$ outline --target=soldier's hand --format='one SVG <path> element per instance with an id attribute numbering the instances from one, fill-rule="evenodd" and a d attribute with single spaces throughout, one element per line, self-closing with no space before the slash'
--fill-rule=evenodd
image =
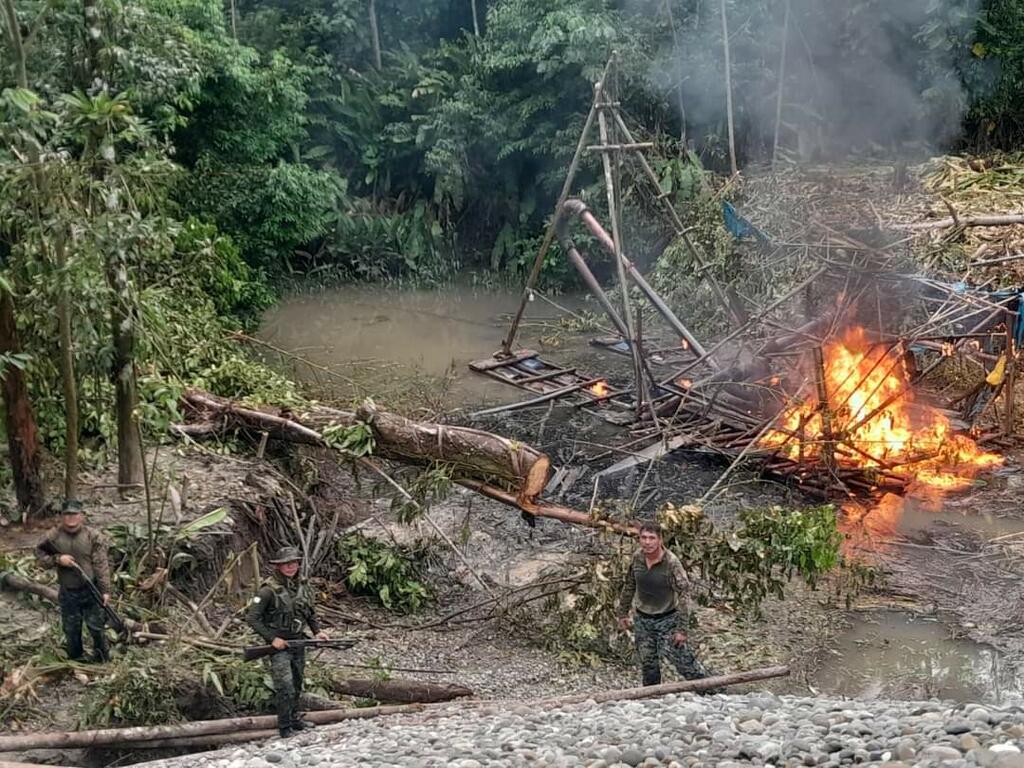
<path id="1" fill-rule="evenodd" d="M 103 606 L 107 606 L 109 604 L 111 595 L 105 592 L 102 596 L 102 604 Z"/>
<path id="2" fill-rule="evenodd" d="M 621 629 L 625 630 L 629 630 L 633 625 L 633 619 L 629 616 L 619 617 L 618 623 Z"/>
<path id="3" fill-rule="evenodd" d="M 57 561 L 58 564 L 65 567 L 72 567 L 76 565 L 74 557 L 68 554 L 63 554 L 58 556 Z"/>
<path id="4" fill-rule="evenodd" d="M 686 632 L 678 631 L 673 634 L 672 640 L 674 647 L 680 647 L 684 645 L 687 641 L 687 637 Z"/>
<path id="5" fill-rule="evenodd" d="M 287 641 L 279 637 L 275 637 L 271 643 L 272 647 L 279 651 L 287 649 L 288 645 Z"/>
<path id="6" fill-rule="evenodd" d="M 327 633 L 323 631 L 316 633 L 315 639 L 320 640 L 326 640 L 330 639 Z"/>

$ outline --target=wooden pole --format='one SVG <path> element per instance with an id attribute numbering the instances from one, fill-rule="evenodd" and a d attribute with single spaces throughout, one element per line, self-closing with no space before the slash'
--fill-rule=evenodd
<path id="1" fill-rule="evenodd" d="M 741 324 L 745 321 L 738 314 L 714 276 L 709 270 L 709 266 L 692 241 L 682 220 L 669 199 L 661 194 L 660 181 L 656 173 L 642 152 L 636 150 L 635 157 L 639 162 L 644 173 L 650 181 L 657 193 L 657 198 L 671 221 L 676 233 L 682 240 L 699 268 L 701 276 L 708 280 L 710 286 L 724 308 L 730 315 L 735 323 Z M 627 143 L 636 143 L 633 137 L 621 116 L 616 112 L 613 117 Z"/>
<path id="2" fill-rule="evenodd" d="M 232 33 L 233 36 L 236 41 L 238 40 L 237 25 L 237 17 L 236 0 L 230 0 L 230 13 Z"/>
<path id="3" fill-rule="evenodd" d="M 720 0 L 725 69 L 725 79 L 727 110 L 728 137 L 731 173 L 734 177 L 738 172 L 735 148 L 733 102 L 732 94 L 730 48 L 726 4 L 726 0 Z"/>
<path id="4" fill-rule="evenodd" d="M 520 323 L 532 291 L 539 277 L 545 259 L 554 239 L 557 225 L 562 213 L 563 204 L 569 195 L 590 133 L 597 113 L 598 98 L 611 66 L 612 61 L 610 58 L 595 88 L 595 96 L 588 114 L 558 199 L 552 219 L 549 224 L 543 241 L 532 266 L 521 296 L 520 303 L 506 336 L 502 343 L 502 350 L 506 355 L 510 353 L 517 334 Z"/>
<path id="5" fill-rule="evenodd" d="M 611 153 L 605 152 L 602 157 L 611 224 L 616 267 L 621 291 L 623 316 L 629 335 L 627 341 L 629 345 L 633 362 L 636 405 L 636 413 L 639 418 L 646 400 L 642 367 L 640 359 L 639 342 L 636 336 L 634 316 L 629 295 L 629 285 L 622 257 L 622 235 L 619 217 L 619 203 L 615 181 Z M 598 115 L 599 133 L 602 144 L 606 145 L 610 143 L 605 108 L 613 108 L 605 90 L 597 94 L 603 103 L 599 106 Z"/>
<path id="6" fill-rule="evenodd" d="M 1016 366 L 1016 353 L 1015 336 L 1016 322 L 1018 317 L 1017 313 L 1007 311 L 1005 320 L 1006 332 L 1006 353 L 1007 357 L 1006 366 L 1005 385 L 1004 390 L 1006 399 L 1005 404 L 1005 418 L 1004 431 L 1007 436 L 1012 436 L 1015 430 L 1014 417 Z"/>
<path id="7" fill-rule="evenodd" d="M 776 168 L 784 93 L 785 73 L 789 23 L 791 7 L 791 0 L 785 0 L 784 23 L 779 66 L 778 71 L 778 87 L 772 157 L 772 171 Z"/>
<path id="8" fill-rule="evenodd" d="M 480 34 L 480 29 L 479 25 L 478 16 L 477 4 L 476 0 L 470 0 L 471 4 L 474 35 L 479 38 Z"/>

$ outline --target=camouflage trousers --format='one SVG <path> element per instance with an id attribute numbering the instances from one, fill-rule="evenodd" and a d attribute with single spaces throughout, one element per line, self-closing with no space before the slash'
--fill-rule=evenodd
<path id="1" fill-rule="evenodd" d="M 93 639 L 93 661 L 106 661 L 109 657 L 108 643 L 105 634 L 105 623 L 106 617 L 102 606 L 88 588 L 72 589 L 61 587 L 58 593 L 58 602 L 60 609 L 62 626 L 65 636 L 67 654 L 70 659 L 80 659 L 84 653 L 82 632 L 84 623 Z"/>
<path id="2" fill-rule="evenodd" d="M 270 669 L 275 692 L 277 717 L 279 729 L 289 728 L 300 719 L 299 702 L 303 687 L 305 660 L 305 648 L 296 648 L 274 653 L 269 658 Z"/>
<path id="3" fill-rule="evenodd" d="M 701 679 L 712 675 L 695 656 L 689 642 L 683 644 L 677 647 L 673 642 L 673 636 L 678 629 L 678 614 L 672 613 L 661 617 L 649 617 L 638 614 L 635 619 L 633 629 L 636 648 L 641 664 L 643 686 L 656 685 L 661 683 L 661 660 L 665 659 L 673 665 L 680 676 L 688 680 Z"/>

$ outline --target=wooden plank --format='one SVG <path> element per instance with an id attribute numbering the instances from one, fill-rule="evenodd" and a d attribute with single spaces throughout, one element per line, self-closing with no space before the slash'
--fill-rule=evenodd
<path id="1" fill-rule="evenodd" d="M 539 354 L 535 351 L 527 349 L 520 349 L 507 358 L 497 358 L 493 356 L 486 359 L 470 362 L 469 365 L 470 369 L 479 372 L 484 372 L 516 364 L 531 357 L 535 357 Z"/>
<path id="2" fill-rule="evenodd" d="M 577 370 L 575 367 L 566 369 L 556 369 L 552 371 L 516 380 L 517 384 L 522 385 L 545 381 L 563 375 L 575 375 Z"/>

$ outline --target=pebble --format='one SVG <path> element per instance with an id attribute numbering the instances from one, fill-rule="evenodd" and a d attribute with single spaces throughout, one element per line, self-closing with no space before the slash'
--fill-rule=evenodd
<path id="1" fill-rule="evenodd" d="M 739 696 L 682 694 L 657 699 L 582 705 L 546 710 L 518 706 L 472 709 L 451 705 L 432 711 L 430 716 L 389 717 L 346 722 L 343 727 L 320 730 L 292 738 L 229 748 L 202 756 L 170 758 L 151 764 L 151 768 L 353 768 L 363 766 L 482 768 L 521 766 L 543 768 L 694 768 L 738 766 L 808 766 L 882 765 L 891 768 L 937 766 L 944 768 L 1023 768 L 1024 708 L 971 705 L 955 708 L 947 702 L 862 702 L 759 695 Z"/>

